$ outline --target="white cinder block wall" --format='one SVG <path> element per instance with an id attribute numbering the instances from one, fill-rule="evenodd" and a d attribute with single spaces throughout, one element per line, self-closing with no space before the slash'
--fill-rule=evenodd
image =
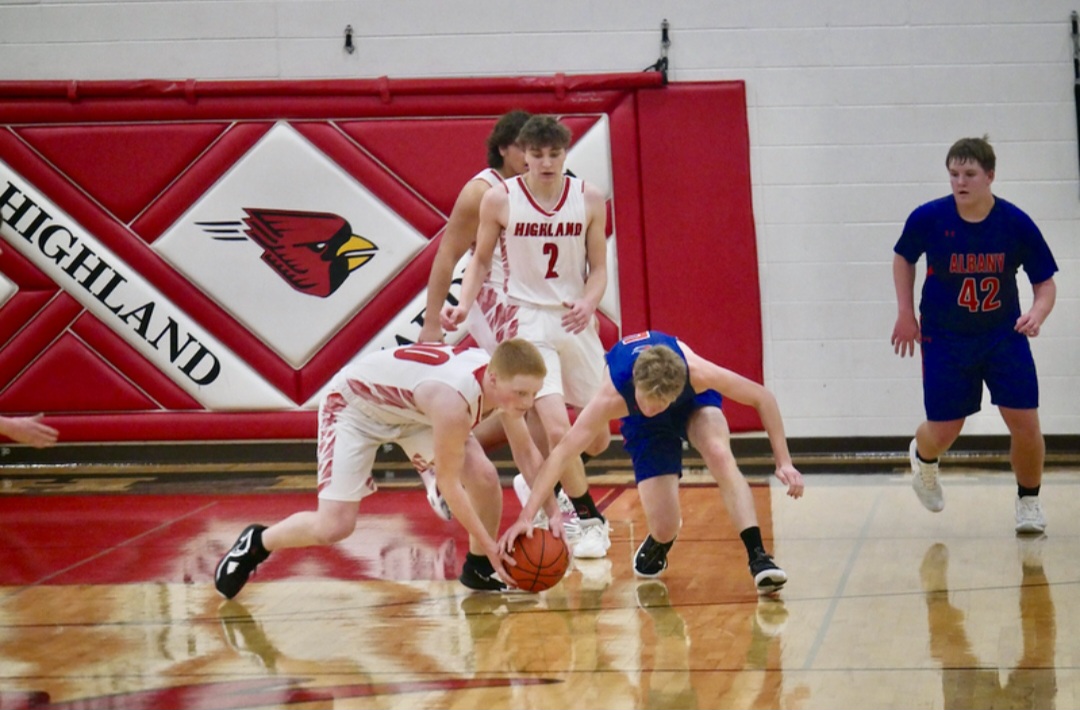
<path id="1" fill-rule="evenodd" d="M 669 77 L 671 81 L 744 80 L 747 86 L 754 201 L 763 294 L 767 384 L 779 395 L 790 437 L 907 436 L 922 418 L 919 360 L 897 358 L 888 343 L 895 317 L 890 251 L 906 217 L 917 204 L 949 192 L 943 157 L 953 139 L 988 133 L 999 155 L 995 192 L 1026 209 L 1041 227 L 1059 261 L 1057 308 L 1034 345 L 1042 382 L 1042 420 L 1047 434 L 1077 434 L 1080 430 L 1080 191 L 1069 16 L 1078 3 L 1061 0 L 695 0 L 642 2 L 638 0 L 550 0 L 546 3 L 431 0 L 362 1 L 126 0 L 0 0 L 0 65 L 3 79 L 39 79 L 432 77 L 640 71 L 659 57 L 661 19 L 670 21 Z M 969 420 L 965 433 L 1004 433 L 1000 419 L 985 401 L 983 413 Z M 354 27 L 355 54 L 342 51 L 345 25 Z"/>

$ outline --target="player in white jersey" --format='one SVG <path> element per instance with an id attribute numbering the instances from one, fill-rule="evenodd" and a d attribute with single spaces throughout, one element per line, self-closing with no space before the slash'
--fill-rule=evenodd
<path id="1" fill-rule="evenodd" d="M 523 172 L 525 168 L 524 152 L 516 143 L 518 132 L 531 115 L 527 111 L 515 110 L 502 115 L 496 122 L 486 141 L 488 167 L 473 176 L 459 192 L 437 250 L 429 277 L 424 322 L 417 342 L 443 342 L 444 334 L 437 315 L 447 301 L 455 267 L 465 253 L 474 250 L 481 198 L 488 190 Z M 502 261 L 493 263 L 490 278 L 484 283 L 476 303 L 499 341 L 515 336 L 508 328 L 517 328 L 512 318 L 515 309 L 506 302 Z M 474 435 L 486 452 L 507 443 L 498 415 L 487 419 L 474 431 Z M 430 506 L 440 518 L 450 520 L 452 516 L 437 488 L 434 470 L 420 470 Z"/>
<path id="2" fill-rule="evenodd" d="M 460 581 L 471 589 L 504 590 L 507 577 L 495 542 L 502 511 L 502 491 L 496 470 L 470 432 L 488 412 L 499 408 L 516 463 L 535 474 L 541 457 L 524 424 L 524 413 L 531 408 L 546 371 L 539 351 L 525 340 L 513 339 L 502 342 L 491 356 L 484 350 L 431 344 L 419 344 L 370 353 L 340 372 L 320 404 L 318 442 L 318 510 L 299 512 L 271 526 L 250 525 L 216 567 L 215 586 L 227 599 L 236 596 L 256 567 L 276 549 L 333 544 L 348 537 L 356 527 L 359 501 L 377 489 L 371 474 L 377 450 L 385 443 L 398 442 L 417 469 L 435 467 L 440 489 L 454 516 L 469 533 L 470 544 Z M 553 501 L 548 510 L 557 510 Z"/>
<path id="3" fill-rule="evenodd" d="M 587 404 L 603 382 L 604 350 L 599 338 L 595 312 L 606 288 L 606 205 L 601 191 L 579 179 L 564 175 L 564 165 L 571 132 L 551 116 L 533 116 L 522 129 L 517 140 L 526 153 L 527 174 L 508 181 L 504 189 L 492 188 L 482 198 L 476 252 L 465 273 L 459 305 L 443 307 L 442 326 L 450 331 L 462 323 L 480 291 L 494 259 L 503 259 L 507 265 L 506 283 L 509 302 L 517 308 L 517 336 L 532 341 L 543 353 L 548 373 L 535 407 L 546 434 L 549 450 L 554 448 L 571 427 L 566 404 L 581 408 Z M 571 462 L 560 480 L 581 521 L 581 536 L 573 543 L 576 557 L 603 557 L 610 546 L 608 526 L 590 495 L 582 461 Z M 610 441 L 609 431 L 586 450 L 590 456 L 602 452 Z"/>
<path id="4" fill-rule="evenodd" d="M 531 115 L 525 111 L 515 110 L 500 116 L 487 140 L 488 167 L 469 180 L 459 193 L 437 251 L 429 278 L 424 323 L 419 338 L 419 342 L 440 342 L 445 337 L 437 316 L 447 300 L 455 266 L 466 252 L 475 248 L 481 198 L 490 189 L 525 171 L 524 152 L 517 143 L 517 134 Z M 490 276 L 485 282 L 477 302 L 495 333 L 504 332 L 505 316 L 495 307 L 506 303 L 501 297 L 504 289 L 503 264 L 500 260 L 492 263 Z"/>

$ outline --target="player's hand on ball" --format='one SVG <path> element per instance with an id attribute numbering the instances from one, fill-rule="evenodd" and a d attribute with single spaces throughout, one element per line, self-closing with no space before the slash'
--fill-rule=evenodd
<path id="1" fill-rule="evenodd" d="M 527 521 L 519 517 L 500 537 L 498 543 L 499 549 L 507 554 L 512 555 L 517 538 L 522 535 L 532 536 L 533 527 L 531 521 Z"/>
<path id="2" fill-rule="evenodd" d="M 527 592 L 540 592 L 558 584 L 566 574 L 570 563 L 570 552 L 564 541 L 558 538 L 550 530 L 536 529 L 534 535 L 518 537 L 513 553 L 516 564 L 507 568 L 517 588 Z"/>
<path id="3" fill-rule="evenodd" d="M 495 543 L 490 549 L 485 549 L 485 553 L 492 565 L 494 571 L 500 579 L 509 584 L 514 584 L 513 579 L 507 570 L 509 566 L 515 564 L 512 556 L 504 553 L 502 547 L 499 543 Z"/>

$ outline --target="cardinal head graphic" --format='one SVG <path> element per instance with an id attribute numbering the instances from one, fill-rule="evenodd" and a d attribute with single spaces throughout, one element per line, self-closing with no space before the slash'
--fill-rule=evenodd
<path id="1" fill-rule="evenodd" d="M 335 214 L 318 212 L 244 208 L 247 217 L 243 219 L 246 236 L 263 248 L 262 260 L 272 268 L 295 289 L 304 293 L 324 298 L 332 294 L 346 279 L 350 273 L 373 258 L 378 248 L 373 242 L 353 233 L 350 222 Z"/>

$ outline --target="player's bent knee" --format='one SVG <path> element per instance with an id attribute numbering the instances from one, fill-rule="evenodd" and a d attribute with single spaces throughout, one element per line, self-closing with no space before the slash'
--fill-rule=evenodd
<path id="1" fill-rule="evenodd" d="M 699 452 L 710 467 L 714 466 L 721 470 L 737 469 L 737 462 L 733 453 L 730 447 L 720 442 L 715 442 L 709 444 L 703 448 L 699 449 Z"/>
<path id="2" fill-rule="evenodd" d="M 498 484 L 498 471 L 494 464 L 485 456 L 478 457 L 469 457 L 462 472 L 463 484 L 470 485 Z"/>
<path id="3" fill-rule="evenodd" d="M 610 430 L 606 429 L 603 433 L 599 435 L 591 442 L 584 452 L 590 456 L 597 456 L 605 452 L 609 446 L 611 441 L 611 435 Z"/>
<path id="4" fill-rule="evenodd" d="M 341 541 L 349 537 L 355 529 L 356 525 L 356 517 L 350 518 L 325 517 L 319 520 L 313 532 L 319 545 L 331 545 Z"/>
<path id="5" fill-rule="evenodd" d="M 570 429 L 570 425 L 569 421 L 564 422 L 559 421 L 548 423 L 545 428 L 549 442 L 556 444 L 564 438 L 568 433 Z"/>

